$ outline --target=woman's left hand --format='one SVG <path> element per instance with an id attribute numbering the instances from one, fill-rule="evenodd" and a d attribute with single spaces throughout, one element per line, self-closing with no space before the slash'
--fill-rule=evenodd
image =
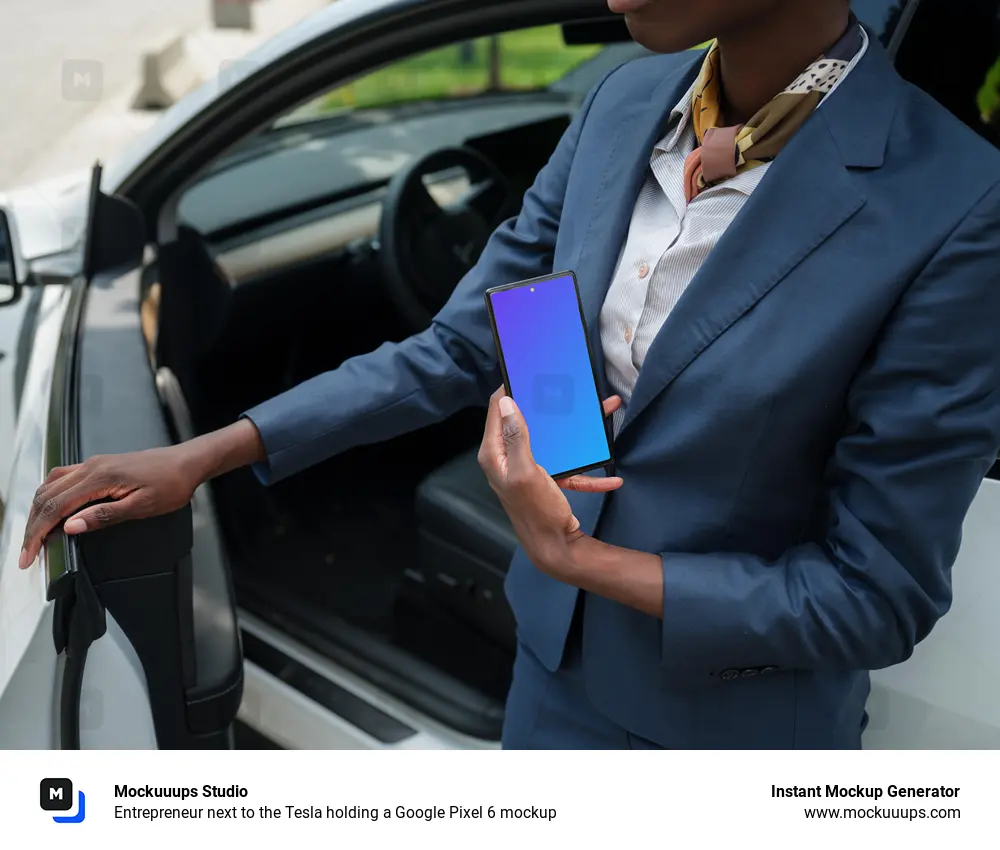
<path id="1" fill-rule="evenodd" d="M 556 482 L 532 457 L 527 426 L 521 413 L 502 387 L 491 396 L 483 440 L 479 451 L 478 460 L 492 488 L 497 494 L 528 557 L 537 568 L 558 579 L 572 582 L 571 543 L 584 535 L 562 489 L 586 492 L 608 492 L 620 488 L 624 482 L 618 477 L 596 477 L 577 475 Z M 622 405 L 619 396 L 612 396 L 603 403 L 604 415 L 610 415 Z"/>

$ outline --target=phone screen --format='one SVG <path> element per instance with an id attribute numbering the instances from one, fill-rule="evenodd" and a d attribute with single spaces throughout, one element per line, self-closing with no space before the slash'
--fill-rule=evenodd
<path id="1" fill-rule="evenodd" d="M 519 407 L 527 423 L 532 453 L 537 463 L 554 477 L 603 466 L 611 461 L 611 451 L 593 369 L 575 278 L 571 272 L 550 277 L 491 289 L 487 295 L 496 341 L 508 391 Z"/>

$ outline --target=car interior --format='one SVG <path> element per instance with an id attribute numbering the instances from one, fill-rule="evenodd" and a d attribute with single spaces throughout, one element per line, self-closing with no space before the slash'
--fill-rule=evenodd
<path id="1" fill-rule="evenodd" d="M 240 143 L 202 173 L 180 201 L 176 236 L 143 271 L 141 308 L 146 350 L 175 441 L 228 425 L 251 407 L 383 343 L 398 341 L 424 328 L 477 257 L 494 226 L 513 214 L 588 90 L 605 70 L 644 52 L 612 24 L 556 28 L 569 59 L 558 78 L 538 85 L 411 102 L 341 107 L 300 120 L 301 109 Z M 198 507 L 217 525 L 240 607 L 361 675 L 374 676 L 387 691 L 463 734 L 498 740 L 515 647 L 515 629 L 503 595 L 503 579 L 517 540 L 476 462 L 484 411 L 473 408 L 443 423 L 385 443 L 361 446 L 267 488 L 247 469 L 216 479 Z M 966 17 L 952 15 L 948 3 L 929 0 L 920 6 L 897 58 L 900 71 L 988 139 L 996 132 L 980 108 L 981 88 L 998 56 L 996 2 L 970 2 Z M 323 92 L 314 104 L 338 100 Z"/>

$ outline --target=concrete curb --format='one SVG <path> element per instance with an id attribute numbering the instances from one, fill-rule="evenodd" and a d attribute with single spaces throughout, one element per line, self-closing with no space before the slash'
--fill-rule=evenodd
<path id="1" fill-rule="evenodd" d="M 206 81 L 202 72 L 191 59 L 186 46 L 186 38 L 178 34 L 172 34 L 144 54 L 141 59 L 140 87 L 131 104 L 132 109 L 165 109 Z"/>
<path id="2" fill-rule="evenodd" d="M 30 184 L 79 170 L 88 170 L 96 159 L 106 160 L 159 119 L 161 107 L 132 108 L 139 98 L 134 87 L 130 86 L 106 97 L 82 120 L 71 127 L 23 168 L 10 188 Z M 199 84 L 215 78 L 245 72 L 249 66 L 243 57 L 262 42 L 328 4 L 332 0 L 254 0 L 255 31 L 215 30 L 210 23 L 182 37 L 182 70 L 172 71 L 162 83 L 162 92 L 153 92 L 161 104 L 189 85 L 184 75 L 197 75 Z M 159 40 L 147 54 L 155 54 L 160 62 L 168 48 L 179 36 L 171 35 Z M 163 63 L 156 70 L 166 68 L 168 63 Z"/>
<path id="3" fill-rule="evenodd" d="M 166 108 L 207 81 L 226 72 L 227 68 L 255 47 L 291 25 L 328 4 L 332 0 L 254 0 L 251 27 L 235 26 L 237 19 L 231 19 L 226 27 L 208 25 L 200 30 L 183 36 L 174 35 L 162 40 L 143 55 L 139 90 L 132 103 L 132 109 L 157 110 Z M 218 0 L 213 6 L 213 15 L 218 8 L 244 9 L 249 17 L 251 5 L 243 0 L 218 5 Z"/>

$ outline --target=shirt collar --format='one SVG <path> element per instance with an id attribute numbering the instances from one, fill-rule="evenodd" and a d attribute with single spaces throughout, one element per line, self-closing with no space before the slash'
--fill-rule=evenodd
<path id="1" fill-rule="evenodd" d="M 697 81 L 695 81 L 674 107 L 671 112 L 666 135 L 654 146 L 656 150 L 666 152 L 672 151 L 690 125 L 694 92 Z"/>

